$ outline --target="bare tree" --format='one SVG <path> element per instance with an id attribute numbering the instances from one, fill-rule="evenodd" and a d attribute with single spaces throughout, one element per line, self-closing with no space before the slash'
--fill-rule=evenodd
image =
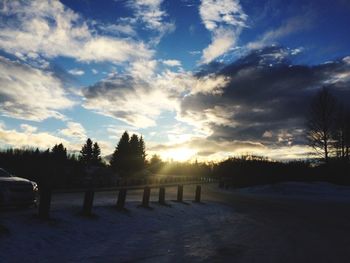
<path id="1" fill-rule="evenodd" d="M 308 141 L 310 146 L 313 147 L 317 154 L 323 156 L 324 161 L 328 164 L 332 140 L 332 136 L 334 133 L 334 129 L 336 121 L 337 113 L 337 102 L 336 98 L 332 95 L 326 87 L 323 87 L 317 94 L 313 100 L 312 100 L 307 122 L 307 135 Z"/>
<path id="2" fill-rule="evenodd" d="M 347 136 L 348 124 L 346 118 L 347 118 L 345 109 L 344 109 L 343 105 L 340 105 L 338 110 L 337 113 L 336 121 L 333 138 L 334 138 L 334 147 L 336 152 L 336 156 L 344 160 L 346 157 L 347 140 Z"/>
<path id="3" fill-rule="evenodd" d="M 350 112 L 345 110 L 344 111 L 344 107 L 341 107 L 341 111 L 340 111 L 338 120 L 337 121 L 336 135 L 335 139 L 336 139 L 337 152 L 337 156 L 345 160 L 349 161 L 350 138 Z"/>

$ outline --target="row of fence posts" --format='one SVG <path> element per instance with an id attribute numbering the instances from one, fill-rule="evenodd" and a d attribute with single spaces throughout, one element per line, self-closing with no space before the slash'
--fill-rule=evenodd
<path id="1" fill-rule="evenodd" d="M 39 218 L 44 219 L 48 219 L 50 216 L 51 196 L 52 192 L 50 188 L 45 188 L 40 191 L 40 198 L 38 212 Z M 82 212 L 83 215 L 90 216 L 92 213 L 93 204 L 95 191 L 91 187 L 85 191 L 84 196 Z M 116 204 L 116 208 L 119 210 L 125 209 L 125 205 L 127 193 L 127 188 L 123 188 L 119 190 L 118 197 Z M 141 206 L 142 207 L 148 208 L 149 206 L 151 192 L 151 188 L 149 186 L 145 186 L 144 188 Z M 159 186 L 159 196 L 158 203 L 162 205 L 166 205 L 165 196 L 166 188 L 163 186 Z M 183 185 L 178 185 L 176 202 L 183 202 Z M 196 186 L 194 202 L 201 202 L 201 184 Z"/>

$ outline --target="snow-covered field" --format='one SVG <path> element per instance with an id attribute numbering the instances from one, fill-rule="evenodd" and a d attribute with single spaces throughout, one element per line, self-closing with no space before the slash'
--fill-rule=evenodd
<path id="1" fill-rule="evenodd" d="M 264 185 L 252 187 L 243 188 L 234 190 L 234 192 L 243 194 L 258 195 L 262 195 L 274 197 L 278 198 L 283 197 L 301 199 L 317 201 L 327 201 L 346 202 L 350 202 L 350 186 L 343 186 L 322 182 L 313 182 L 309 183 L 297 182 L 286 182 L 284 183 L 280 183 L 269 185 Z"/>
<path id="2" fill-rule="evenodd" d="M 161 206 L 156 204 L 152 204 L 153 209 L 137 208 L 139 202 L 128 202 L 126 211 L 120 212 L 111 207 L 102 206 L 94 209 L 95 216 L 88 218 L 80 216 L 77 209 L 53 210 L 51 221 L 41 221 L 34 216 L 35 210 L 28 210 L 6 213 L 0 217 L 0 224 L 7 228 L 6 233 L 0 234 L 0 262 L 120 262 L 139 261 L 166 262 L 170 260 L 174 262 L 186 259 L 190 261 L 202 261 L 215 254 L 218 245 L 214 232 L 220 231 L 221 222 L 231 217 L 233 211 L 229 207 L 212 203 L 200 204 L 189 202 L 187 204 L 170 202 L 171 207 Z"/>
<path id="3" fill-rule="evenodd" d="M 161 206 L 153 201 L 151 205 L 152 209 L 139 208 L 141 192 L 129 193 L 125 211 L 117 211 L 113 206 L 116 197 L 115 193 L 99 193 L 96 198 L 92 217 L 84 217 L 79 214 L 81 208 L 82 194 L 61 194 L 54 197 L 51 212 L 52 220 L 44 221 L 38 219 L 34 208 L 18 210 L 0 210 L 0 262 L 109 262 L 269 262 L 349 262 L 350 254 L 350 188 L 323 183 L 314 183 L 310 184 L 292 182 L 272 185 L 260 186 L 231 190 L 221 190 L 215 184 L 203 187 L 203 203 L 195 203 L 189 200 L 193 197 L 193 187 L 185 189 L 187 203 L 168 202 L 171 206 Z M 172 200 L 177 191 L 170 189 L 166 196 Z M 152 200 L 157 200 L 155 191 Z"/>

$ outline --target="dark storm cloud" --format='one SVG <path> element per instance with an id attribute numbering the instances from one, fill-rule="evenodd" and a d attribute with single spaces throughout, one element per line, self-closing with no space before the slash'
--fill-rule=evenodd
<path id="1" fill-rule="evenodd" d="M 220 139 L 231 140 L 246 140 L 263 142 L 270 145 L 293 144 L 301 144 L 305 143 L 302 132 L 311 97 L 323 86 L 329 86 L 334 94 L 345 102 L 350 100 L 350 66 L 348 58 L 342 59 L 324 64 L 311 66 L 299 65 L 293 65 L 290 59 L 292 50 L 278 47 L 270 47 L 255 51 L 225 67 L 212 67 L 220 69 L 212 72 L 205 70 L 205 74 L 212 74 L 231 78 L 221 94 L 193 94 L 184 98 L 181 109 L 182 116 L 203 115 L 203 112 L 209 112 L 213 115 L 221 116 L 221 123 L 216 123 L 211 117 L 206 123 L 213 132 L 210 138 L 216 140 Z M 222 116 L 227 116 L 226 121 L 222 123 Z M 198 77 L 203 77 L 204 74 L 198 73 Z"/>

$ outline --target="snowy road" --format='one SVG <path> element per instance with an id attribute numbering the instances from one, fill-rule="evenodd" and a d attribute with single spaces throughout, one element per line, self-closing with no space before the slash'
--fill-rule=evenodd
<path id="1" fill-rule="evenodd" d="M 184 193 L 185 205 L 169 201 L 170 207 L 165 207 L 152 203 L 153 209 L 136 208 L 142 197 L 142 191 L 129 192 L 127 198 L 127 212 L 117 212 L 111 207 L 116 201 L 116 192 L 96 193 L 94 211 L 97 217 L 83 218 L 77 215 L 82 203 L 82 194 L 54 194 L 52 206 L 52 220 L 48 222 L 41 222 L 33 216 L 36 210 L 30 209 L 15 211 L 0 211 L 0 262 L 19 262 L 26 255 L 26 262 L 349 262 L 350 254 L 350 202 L 344 201 L 303 199 L 251 194 L 221 190 L 215 185 L 203 186 L 203 204 L 192 203 L 194 196 L 194 186 L 185 186 Z M 176 200 L 176 188 L 167 188 L 167 200 Z M 157 191 L 152 190 L 152 199 L 157 201 Z"/>

